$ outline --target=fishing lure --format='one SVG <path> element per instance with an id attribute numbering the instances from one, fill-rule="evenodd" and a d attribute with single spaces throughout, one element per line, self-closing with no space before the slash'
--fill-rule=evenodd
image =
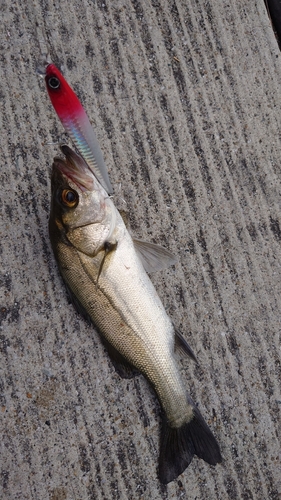
<path id="1" fill-rule="evenodd" d="M 51 101 L 54 108 L 66 131 L 69 135 L 80 154 L 84 159 L 93 173 L 104 188 L 111 195 L 113 190 L 110 182 L 106 166 L 94 131 L 87 115 L 80 101 L 76 95 L 56 66 L 52 62 L 45 67 L 44 73 L 47 90 Z"/>

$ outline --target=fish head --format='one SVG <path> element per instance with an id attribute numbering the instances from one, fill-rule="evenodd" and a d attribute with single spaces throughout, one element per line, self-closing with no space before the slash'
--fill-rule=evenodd
<path id="1" fill-rule="evenodd" d="M 97 254 L 103 247 L 105 242 L 110 240 L 115 227 L 116 213 L 114 205 L 105 190 L 93 175 L 85 161 L 76 153 L 64 144 L 61 149 L 66 158 L 55 158 L 53 163 L 51 180 L 52 194 L 51 209 L 49 227 L 51 240 L 52 242 L 63 239 L 68 243 L 72 244 L 76 249 L 88 255 L 93 256 Z"/>

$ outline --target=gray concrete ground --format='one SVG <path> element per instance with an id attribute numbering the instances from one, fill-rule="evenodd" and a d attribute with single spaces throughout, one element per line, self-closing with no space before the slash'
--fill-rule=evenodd
<path id="1" fill-rule="evenodd" d="M 1 359 L 1 499 L 71 500 L 98 499 L 281 499 L 280 435 L 280 342 L 281 264 L 280 177 L 281 57 L 262 0 L 227 2 L 220 0 L 100 0 L 41 0 L 1 0 L 0 68 L 1 126 L 0 269 Z M 47 229 L 50 198 L 50 168 L 59 143 L 68 139 L 48 100 L 43 81 L 34 73 L 46 38 L 53 61 L 59 65 L 81 99 L 95 127 L 115 189 L 115 203 L 128 211 L 133 234 L 166 246 L 180 258 L 176 267 L 151 276 L 165 307 L 197 355 L 200 366 L 179 357 L 186 386 L 220 442 L 224 461 L 214 468 L 195 458 L 190 466 L 175 482 L 162 487 L 157 480 L 160 416 L 158 401 L 142 375 L 126 382 L 118 377 L 94 329 L 86 324 L 69 303 L 51 251 Z"/>

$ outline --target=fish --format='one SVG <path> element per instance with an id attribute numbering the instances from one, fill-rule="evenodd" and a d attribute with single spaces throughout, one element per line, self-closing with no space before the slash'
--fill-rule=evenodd
<path id="1" fill-rule="evenodd" d="M 157 245 L 143 242 L 132 238 L 112 199 L 90 170 L 83 158 L 64 144 L 61 148 L 63 156 L 54 158 L 51 180 L 51 206 L 49 222 L 49 233 L 54 254 L 61 274 L 74 305 L 78 311 L 95 326 L 118 373 L 123 377 L 133 376 L 137 372 L 142 373 L 154 389 L 161 405 L 163 414 L 159 456 L 158 475 L 161 483 L 166 484 L 177 478 L 188 466 L 195 455 L 213 466 L 222 461 L 219 444 L 186 390 L 175 356 L 175 347 L 178 346 L 194 360 L 195 355 L 180 332 L 175 329 L 147 273 L 147 269 L 152 270 L 164 268 L 169 264 L 175 263 L 175 259 L 169 251 Z"/>
<path id="2" fill-rule="evenodd" d="M 84 159 L 93 173 L 97 178 L 108 194 L 112 194 L 113 190 L 109 177 L 107 168 L 105 164 L 101 150 L 94 131 L 85 110 L 77 96 L 59 70 L 52 62 L 46 64 L 43 70 L 37 70 L 44 76 L 47 90 L 49 97 L 54 108 L 66 131 L 80 154 Z"/>
<path id="3" fill-rule="evenodd" d="M 270 21 L 277 41 L 280 51 L 281 49 L 281 5 L 280 0 L 264 0 Z"/>

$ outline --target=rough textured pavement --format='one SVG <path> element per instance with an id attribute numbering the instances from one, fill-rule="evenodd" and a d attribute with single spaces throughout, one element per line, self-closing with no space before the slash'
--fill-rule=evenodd
<path id="1" fill-rule="evenodd" d="M 1 500 L 163 499 L 273 499 L 281 499 L 280 432 L 280 349 L 281 263 L 280 176 L 281 56 L 262 0 L 227 2 L 220 0 L 100 0 L 26 0 L 1 0 L 0 54 L 1 64 L 0 240 L 1 388 L 0 424 L 1 430 Z M 186 386 L 219 440 L 225 461 L 214 468 L 195 458 L 189 468 L 173 483 L 161 487 L 156 476 L 159 446 L 160 410 L 156 397 L 142 375 L 126 382 L 118 377 L 94 329 L 86 324 L 69 303 L 51 251 L 47 229 L 50 198 L 50 168 L 59 144 L 68 139 L 47 98 L 44 84 L 35 71 L 46 42 L 52 57 L 81 99 L 96 130 L 115 191 L 115 204 L 128 211 L 133 234 L 166 246 L 180 258 L 177 265 L 151 277 L 168 312 L 197 355 L 200 366 L 178 356 Z"/>

